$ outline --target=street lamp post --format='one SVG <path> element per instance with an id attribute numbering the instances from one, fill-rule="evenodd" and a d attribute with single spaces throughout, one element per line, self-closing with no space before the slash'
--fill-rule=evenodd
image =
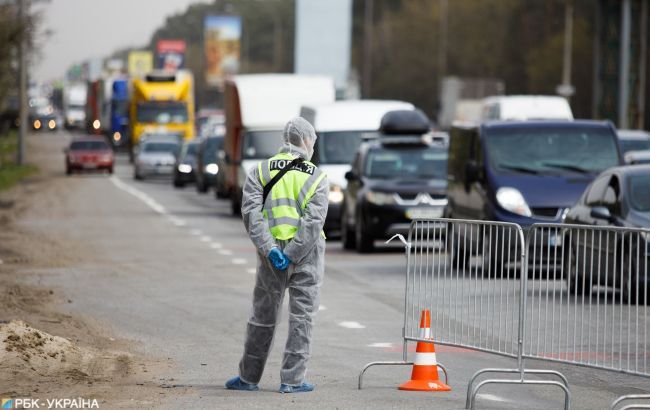
<path id="1" fill-rule="evenodd" d="M 27 52 L 26 48 L 26 5 L 27 0 L 17 0 L 18 4 L 18 17 L 22 26 L 23 32 L 20 39 L 19 52 L 18 50 L 19 58 L 19 124 L 18 147 L 16 161 L 18 165 L 22 165 L 24 161 L 25 140 L 27 131 L 27 77 L 26 56 Z"/>

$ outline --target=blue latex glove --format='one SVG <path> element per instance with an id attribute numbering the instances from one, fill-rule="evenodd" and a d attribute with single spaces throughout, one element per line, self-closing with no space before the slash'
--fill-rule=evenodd
<path id="1" fill-rule="evenodd" d="M 282 255 L 284 259 L 284 263 L 283 264 L 279 269 L 284 270 L 286 270 L 288 267 L 292 262 L 287 255 L 283 252 L 282 251 Z"/>
<path id="2" fill-rule="evenodd" d="M 274 267 L 279 270 L 285 270 L 288 266 L 289 263 L 288 260 L 284 254 L 280 249 L 276 247 L 269 252 L 268 257 Z"/>

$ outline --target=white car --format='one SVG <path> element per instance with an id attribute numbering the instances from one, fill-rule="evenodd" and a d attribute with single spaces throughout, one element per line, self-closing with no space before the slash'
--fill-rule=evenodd
<path id="1" fill-rule="evenodd" d="M 180 143 L 176 140 L 164 138 L 148 138 L 139 144 L 134 163 L 134 179 L 141 180 L 151 176 L 172 176 L 174 170 L 176 159 L 180 149 Z"/>

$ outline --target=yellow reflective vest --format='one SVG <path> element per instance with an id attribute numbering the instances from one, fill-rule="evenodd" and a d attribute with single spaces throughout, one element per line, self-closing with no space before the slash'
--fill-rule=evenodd
<path id="1" fill-rule="evenodd" d="M 272 188 L 263 207 L 263 215 L 268 221 L 271 234 L 278 240 L 289 240 L 293 238 L 300 226 L 300 219 L 309 201 L 314 194 L 320 182 L 325 178 L 326 174 L 309 161 L 305 161 L 297 164 L 282 177 Z M 277 173 L 292 161 L 294 157 L 287 153 L 280 153 L 267 160 L 258 163 L 258 172 L 261 184 L 265 186 Z"/>

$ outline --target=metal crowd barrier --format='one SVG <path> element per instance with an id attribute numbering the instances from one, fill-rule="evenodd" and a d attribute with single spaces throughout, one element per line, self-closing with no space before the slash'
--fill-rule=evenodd
<path id="1" fill-rule="evenodd" d="M 642 395 L 630 395 L 622 396 L 615 400 L 611 405 L 610 410 L 629 410 L 646 409 L 650 409 L 650 394 L 646 394 Z M 628 403 L 632 401 L 635 403 Z"/>
<path id="2" fill-rule="evenodd" d="M 648 294 L 648 262 L 650 255 L 646 238 L 650 240 L 650 231 L 641 229 L 553 224 L 539 224 L 531 227 L 528 233 L 529 276 L 527 287 L 524 348 L 523 357 L 556 361 L 650 377 L 650 343 L 648 331 L 650 326 L 650 308 L 644 303 Z"/>
<path id="3" fill-rule="evenodd" d="M 468 408 L 473 408 L 475 395 L 480 388 L 488 384 L 539 384 L 557 386 L 565 392 L 565 409 L 569 408 L 570 394 L 566 380 L 560 373 L 547 370 L 524 370 L 522 355 L 523 318 L 522 291 L 525 285 L 521 273 L 526 267 L 524 233 L 518 225 L 505 223 L 462 220 L 437 219 L 412 221 L 408 241 L 400 238 L 405 245 L 407 258 L 403 334 L 403 360 L 399 362 L 374 362 L 366 365 L 359 375 L 359 389 L 368 368 L 379 365 L 407 365 L 407 345 L 409 341 L 433 342 L 431 339 L 422 339 L 419 333 L 419 315 L 422 310 L 427 309 L 431 312 L 431 332 L 435 343 L 472 349 L 518 359 L 519 366 L 515 369 L 485 369 L 476 373 L 472 380 L 484 374 L 518 374 L 517 378 L 483 380 L 472 389 L 472 384 L 468 390 Z M 559 380 L 532 380 L 526 376 L 531 374 L 554 377 Z"/>

